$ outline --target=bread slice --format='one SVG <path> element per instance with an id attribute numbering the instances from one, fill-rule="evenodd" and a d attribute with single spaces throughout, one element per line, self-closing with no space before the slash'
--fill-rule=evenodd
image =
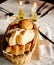
<path id="1" fill-rule="evenodd" d="M 32 55 L 37 44 L 38 38 L 38 31 L 36 26 L 33 22 L 33 27 L 35 35 L 34 38 L 33 43 L 32 41 L 31 45 L 32 43 L 31 50 L 28 54 L 16 55 L 18 56 L 12 55 L 7 54 L 9 53 L 4 53 L 3 51 L 3 54 L 4 56 L 11 61 L 16 65 L 23 65 L 29 62 L 30 62 Z M 28 48 L 25 50 L 30 50 Z M 15 21 L 15 23 L 16 23 L 16 22 Z M 9 27 L 9 26 L 8 25 L 8 27 Z M 28 46 L 28 45 L 27 44 L 27 46 Z"/>
<path id="2" fill-rule="evenodd" d="M 16 38 L 17 44 L 22 45 L 24 45 L 30 42 L 34 39 L 34 34 L 35 36 L 34 30 L 26 30 L 23 35 L 21 32 Z"/>

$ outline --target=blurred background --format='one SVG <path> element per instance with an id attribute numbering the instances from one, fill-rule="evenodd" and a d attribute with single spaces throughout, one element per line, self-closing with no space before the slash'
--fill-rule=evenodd
<path id="1" fill-rule="evenodd" d="M 54 4 L 54 0 L 41 0 L 47 2 Z M 0 0 L 0 4 L 1 3 L 7 0 Z M 28 1 L 39 1 L 37 0 L 25 0 Z"/>

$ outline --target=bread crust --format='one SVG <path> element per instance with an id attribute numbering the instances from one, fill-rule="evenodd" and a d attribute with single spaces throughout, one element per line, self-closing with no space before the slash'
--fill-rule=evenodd
<path id="1" fill-rule="evenodd" d="M 20 27 L 27 30 L 31 30 L 33 28 L 33 24 L 32 24 L 31 20 L 26 19 L 21 21 L 20 20 L 19 25 Z"/>

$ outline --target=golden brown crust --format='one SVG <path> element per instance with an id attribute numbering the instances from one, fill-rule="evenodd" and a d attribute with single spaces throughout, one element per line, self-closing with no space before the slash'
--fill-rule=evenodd
<path id="1" fill-rule="evenodd" d="M 12 48 L 11 46 L 7 46 L 6 51 L 7 52 L 11 52 Z"/>
<path id="2" fill-rule="evenodd" d="M 21 21 L 20 20 L 19 25 L 20 27 L 27 30 L 31 30 L 33 28 L 33 24 L 32 24 L 31 20 L 26 19 Z"/>
<path id="3" fill-rule="evenodd" d="M 31 46 L 32 43 L 30 42 L 25 45 L 17 45 L 19 44 L 12 46 L 7 46 L 6 51 L 8 53 L 10 53 L 14 55 L 19 55 L 23 54 L 28 51 L 29 52 L 30 52 Z"/>
<path id="4" fill-rule="evenodd" d="M 19 49 L 18 45 L 14 45 L 16 46 L 12 46 L 11 53 L 14 55 L 18 55 L 18 49 Z"/>
<path id="5" fill-rule="evenodd" d="M 28 42 L 25 46 L 25 51 L 30 51 L 31 47 L 31 43 L 32 45 L 31 41 L 29 44 Z"/>

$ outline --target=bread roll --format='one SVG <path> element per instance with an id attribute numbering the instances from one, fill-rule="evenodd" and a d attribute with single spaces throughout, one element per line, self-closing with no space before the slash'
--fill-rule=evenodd
<path id="1" fill-rule="evenodd" d="M 19 24 L 20 27 L 27 30 L 31 30 L 33 27 L 32 21 L 27 19 L 20 21 Z"/>
<path id="2" fill-rule="evenodd" d="M 14 46 L 12 46 L 11 52 L 12 54 L 17 56 L 18 55 L 24 54 L 25 48 L 25 46 L 20 45 L 22 46 L 16 45 Z"/>
<path id="3" fill-rule="evenodd" d="M 32 43 L 31 42 L 25 45 L 25 51 L 30 51 L 30 48 Z"/>
<path id="4" fill-rule="evenodd" d="M 6 49 L 6 52 L 11 52 L 12 47 L 10 46 L 9 45 Z"/>

